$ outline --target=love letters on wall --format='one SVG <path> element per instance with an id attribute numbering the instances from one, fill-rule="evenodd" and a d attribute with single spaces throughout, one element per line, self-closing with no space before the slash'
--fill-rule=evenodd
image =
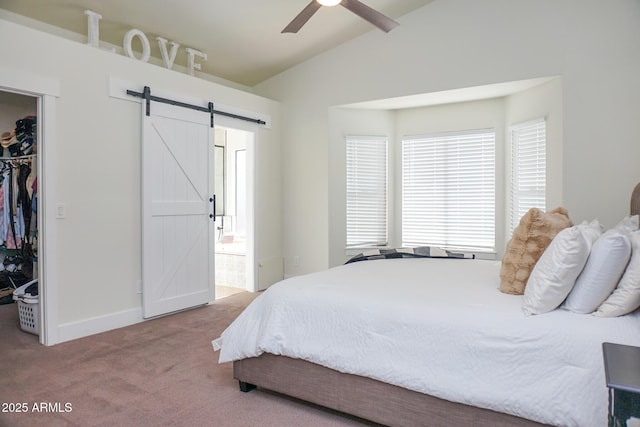
<path id="1" fill-rule="evenodd" d="M 150 55 L 150 42 L 146 35 L 141 31 L 137 29 L 131 29 L 125 35 L 123 41 L 123 48 L 126 56 L 144 62 L 148 62 Z M 160 49 L 163 63 L 166 68 L 171 69 L 174 63 L 180 45 L 179 44 L 160 37 L 155 37 Z M 100 49 L 99 30 L 99 22 L 103 16 L 90 10 L 84 10 L 88 20 L 88 40 L 87 44 Z M 187 54 L 187 70 L 190 75 L 194 75 L 194 70 L 201 70 L 201 64 L 196 61 L 196 57 L 205 61 L 207 60 L 207 54 L 186 46 L 185 50 Z M 139 39 L 142 46 L 142 52 L 140 58 L 135 57 L 132 47 L 132 43 L 135 38 Z M 106 48 L 104 49 L 115 53 L 115 48 Z M 167 49 L 167 43 L 171 46 L 170 50 Z"/>

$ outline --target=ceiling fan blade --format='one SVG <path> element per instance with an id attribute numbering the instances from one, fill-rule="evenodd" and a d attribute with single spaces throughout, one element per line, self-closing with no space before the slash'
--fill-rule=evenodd
<path id="1" fill-rule="evenodd" d="M 322 5 L 315 0 L 312 0 L 280 33 L 297 33 L 300 29 L 315 13 Z"/>
<path id="2" fill-rule="evenodd" d="M 343 0 L 340 4 L 349 10 L 387 33 L 400 24 L 374 9 L 362 3 L 358 0 Z"/>

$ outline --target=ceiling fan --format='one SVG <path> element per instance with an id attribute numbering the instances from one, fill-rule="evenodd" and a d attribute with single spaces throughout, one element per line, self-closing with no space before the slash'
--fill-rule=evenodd
<path id="1" fill-rule="evenodd" d="M 389 18 L 383 14 L 357 0 L 312 0 L 282 31 L 282 33 L 297 33 L 300 29 L 315 13 L 319 9 L 323 6 L 335 6 L 339 4 L 387 33 L 400 24 Z"/>

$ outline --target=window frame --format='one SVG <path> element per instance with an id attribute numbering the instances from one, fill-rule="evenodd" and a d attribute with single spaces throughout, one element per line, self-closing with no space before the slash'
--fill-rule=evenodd
<path id="1" fill-rule="evenodd" d="M 389 159 L 389 139 L 387 136 L 371 135 L 346 135 L 345 138 L 345 179 L 345 249 L 348 251 L 360 248 L 385 247 L 389 245 L 389 238 L 390 234 L 389 229 L 389 196 L 390 198 L 389 177 L 390 170 Z M 378 199 L 376 206 L 383 206 L 377 210 L 379 214 L 383 210 L 383 217 L 382 221 L 377 221 L 378 225 L 383 224 L 383 230 L 379 228 L 378 232 L 384 232 L 384 238 L 376 239 L 362 239 L 350 241 L 350 220 L 354 219 L 350 213 L 350 156 L 349 151 L 351 142 L 361 143 L 359 144 L 382 143 L 384 146 L 384 156 L 377 166 L 384 163 L 384 176 L 383 180 L 384 191 L 383 200 Z M 363 197 L 363 203 L 367 198 L 370 203 L 374 203 L 375 197 Z M 368 214 L 372 214 L 371 207 L 363 209 L 369 210 Z M 367 225 L 371 226 L 371 222 Z M 382 183 L 377 182 L 378 185 Z"/>
<path id="2" fill-rule="evenodd" d="M 514 124 L 509 127 L 510 169 L 509 194 L 508 198 L 509 202 L 507 230 L 510 237 L 522 217 L 530 208 L 535 207 L 545 211 L 547 207 L 547 193 L 546 189 L 547 173 L 547 128 L 546 117 L 540 117 L 535 119 Z M 519 135 L 526 132 L 540 133 L 539 126 L 542 126 L 543 141 L 536 137 L 535 147 L 531 146 L 525 148 L 529 157 L 527 164 L 519 157 L 523 150 L 521 146 L 515 146 L 520 140 Z M 534 178 L 529 175 L 526 179 L 530 182 L 534 180 L 536 189 L 521 189 L 521 183 L 522 169 L 526 168 L 530 170 L 535 166 L 538 172 Z M 522 199 L 534 200 L 525 207 L 519 206 Z M 543 170 L 543 175 L 540 181 L 539 170 Z M 531 154 L 535 149 L 535 155 Z"/>
<path id="3" fill-rule="evenodd" d="M 401 240 L 403 246 L 433 245 L 467 252 L 493 254 L 496 252 L 497 241 L 496 230 L 497 200 L 497 132 L 495 128 L 483 128 L 406 136 L 402 137 L 401 144 L 401 185 L 402 193 L 400 198 L 401 206 L 401 221 L 402 227 Z M 468 232 L 462 231 L 454 232 L 451 227 L 439 236 L 435 236 L 435 232 L 426 238 L 418 237 L 415 231 L 419 226 L 414 226 L 414 230 L 407 230 L 410 223 L 407 217 L 410 213 L 407 204 L 413 202 L 408 200 L 406 152 L 408 143 L 432 143 L 437 146 L 432 150 L 447 149 L 445 143 L 458 140 L 457 144 L 461 144 L 465 140 L 471 141 L 475 138 L 479 139 L 476 143 L 483 141 L 489 146 L 488 153 L 486 147 L 479 149 L 478 155 L 487 161 L 481 169 L 486 173 L 490 173 L 490 179 L 481 174 L 481 179 L 485 181 L 486 188 L 482 190 L 482 201 L 480 210 L 489 214 L 480 224 L 480 233 L 466 234 L 474 238 L 465 241 L 459 240 L 461 235 Z M 444 191 L 442 185 L 439 191 L 442 195 L 434 195 L 430 200 L 434 211 L 440 209 L 447 212 L 430 219 L 446 225 L 450 222 L 449 213 L 456 202 L 451 203 L 446 206 L 435 206 L 444 198 L 448 198 L 451 194 L 450 190 Z M 471 183 L 463 183 L 463 190 L 455 196 L 461 200 L 475 198 L 470 189 L 464 190 L 464 185 L 469 187 L 475 184 Z M 477 218 L 472 217 L 458 222 L 463 225 L 457 228 L 470 230 Z M 434 174 L 433 180 L 442 179 L 438 170 L 425 172 Z M 431 214 L 422 212 L 423 223 L 427 223 L 426 218 Z M 436 169 L 441 166 L 431 161 Z M 446 172 L 448 178 L 453 176 L 450 172 Z M 425 199 L 420 203 L 430 203 Z M 450 234 L 451 238 L 443 237 Z M 467 160 L 473 166 L 472 160 Z M 462 171 L 463 177 L 467 171 Z"/>

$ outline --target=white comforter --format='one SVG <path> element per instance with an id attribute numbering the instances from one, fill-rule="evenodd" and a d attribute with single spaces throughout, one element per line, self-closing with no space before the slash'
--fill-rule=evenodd
<path id="1" fill-rule="evenodd" d="M 308 275 L 290 278 L 272 286 L 254 301 L 214 342 L 214 348 L 221 346 L 219 363 L 257 356 L 265 352 L 307 360 L 339 371 L 368 377 L 449 400 L 491 409 L 554 425 L 586 427 L 606 425 L 608 396 L 605 382 L 601 344 L 606 341 L 640 346 L 640 314 L 636 313 L 618 318 L 600 318 L 558 310 L 538 316 L 526 317 L 521 310 L 521 297 L 501 293 L 498 289 L 500 263 L 493 261 L 446 259 L 393 259 L 359 262 Z"/>

